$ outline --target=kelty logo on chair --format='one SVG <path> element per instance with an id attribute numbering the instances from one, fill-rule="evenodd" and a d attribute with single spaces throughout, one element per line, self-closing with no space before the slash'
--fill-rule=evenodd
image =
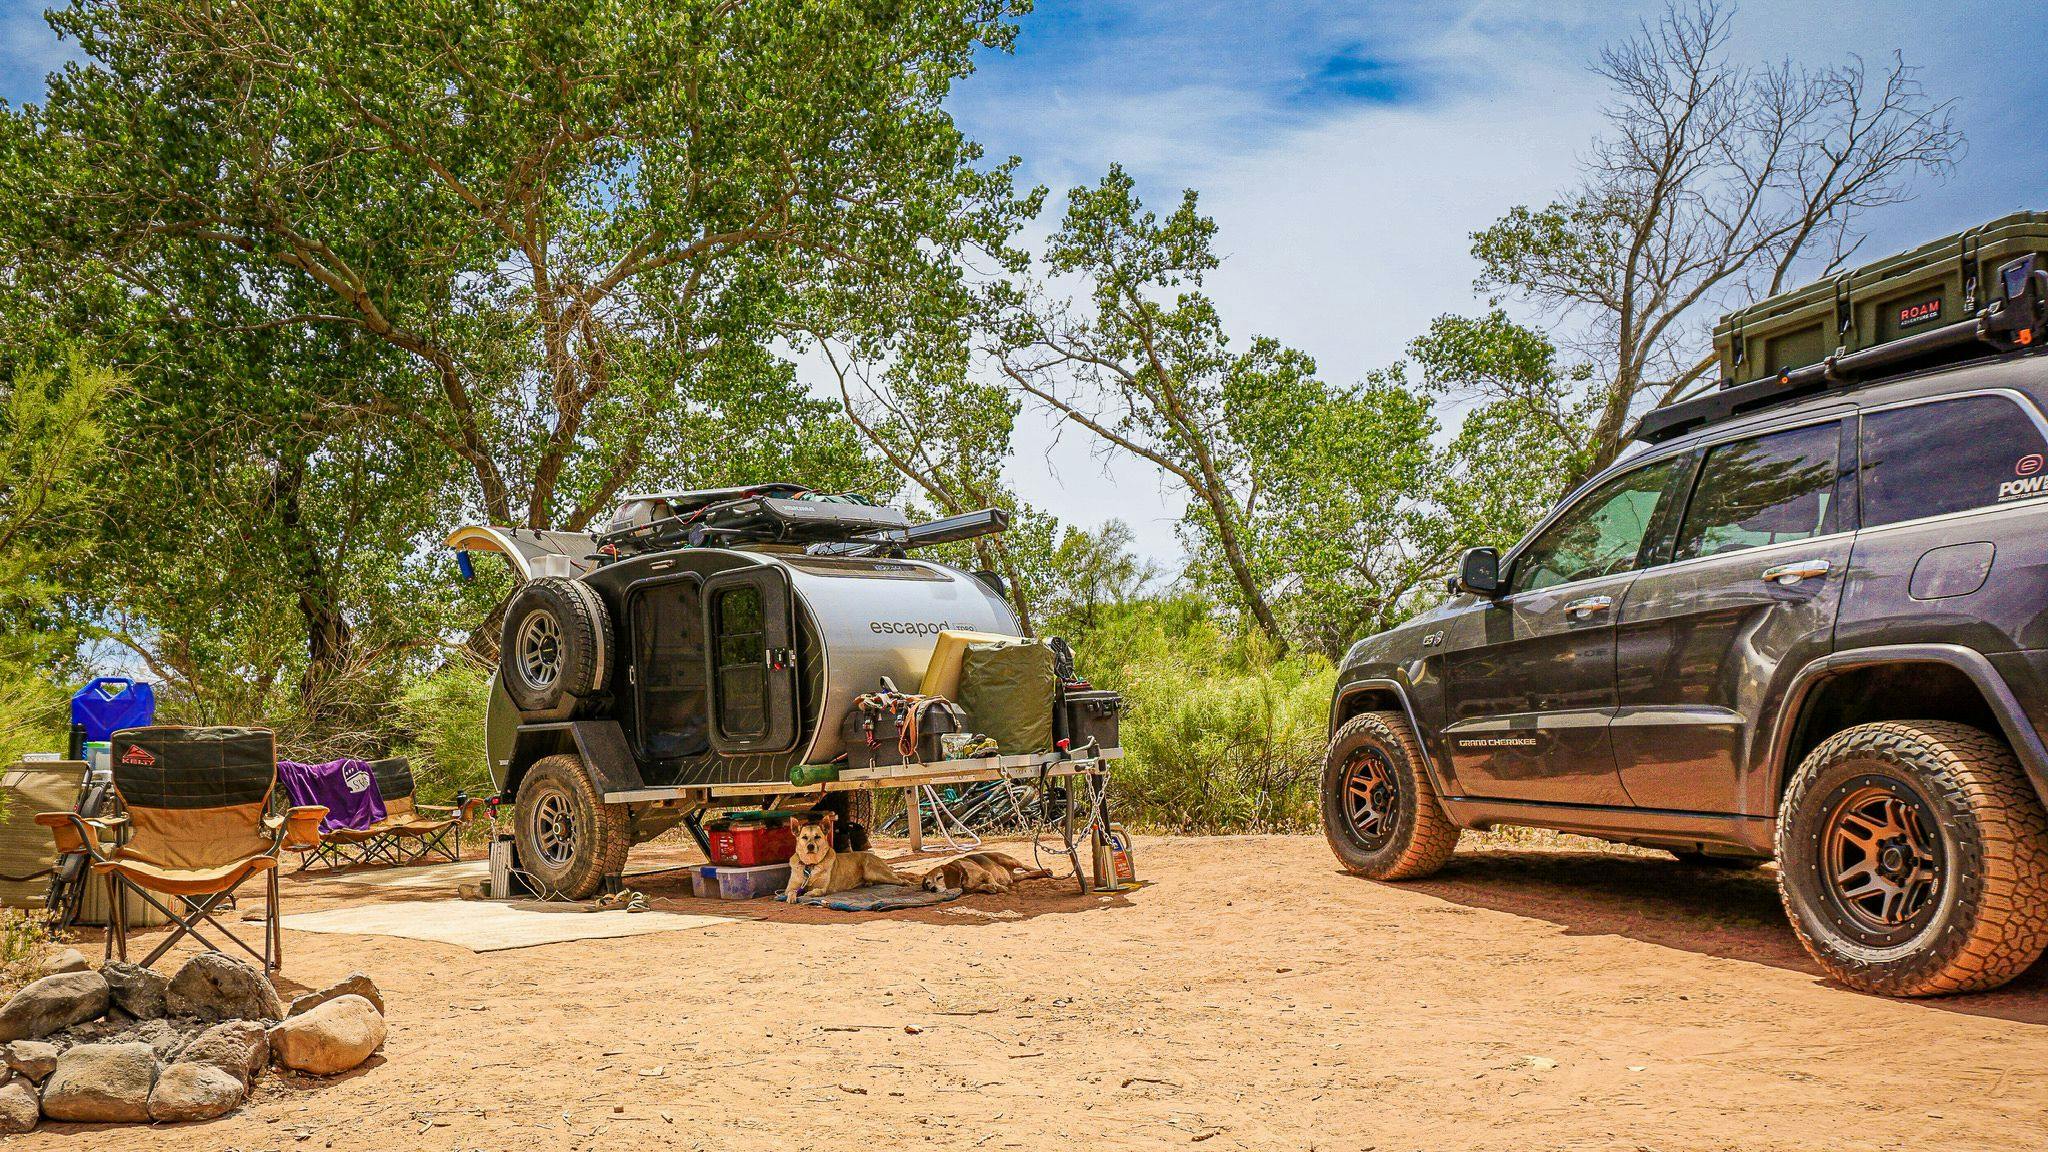
<path id="1" fill-rule="evenodd" d="M 131 745 L 121 757 L 122 764 L 138 766 L 153 766 L 156 762 L 156 757 L 141 745 Z"/>

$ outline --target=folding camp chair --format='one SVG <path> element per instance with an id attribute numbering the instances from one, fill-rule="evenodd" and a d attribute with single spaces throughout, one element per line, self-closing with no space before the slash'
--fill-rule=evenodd
<path id="1" fill-rule="evenodd" d="M 36 820 L 54 831 L 59 852 L 86 851 L 92 858 L 91 872 L 105 879 L 111 913 L 105 957 L 127 959 L 124 891 L 131 889 L 172 920 L 172 932 L 141 963 L 149 966 L 187 934 L 211 951 L 223 951 L 198 929 L 208 925 L 273 971 L 282 963 L 277 862 L 282 847 L 316 841 L 323 809 L 295 807 L 274 818 L 265 813 L 276 779 L 274 739 L 270 731 L 258 729 L 150 727 L 115 732 L 110 751 L 113 785 L 126 810 L 123 816 L 90 818 L 71 812 L 42 813 Z M 261 872 L 267 880 L 263 946 L 259 952 L 213 915 L 242 883 Z M 126 830 L 126 843 L 103 842 L 101 833 Z M 158 894 L 184 906 L 181 914 L 157 899 Z"/>
<path id="2" fill-rule="evenodd" d="M 435 857 L 459 861 L 461 831 L 484 800 L 457 795 L 454 805 L 432 805 L 417 802 L 415 780 L 406 757 L 392 757 L 368 763 L 386 816 L 363 828 L 325 828 L 317 845 L 292 847 L 301 855 L 299 871 L 319 863 L 331 870 L 351 865 L 377 863 L 404 865 Z"/>
<path id="3" fill-rule="evenodd" d="M 417 802 L 415 780 L 406 757 L 395 757 L 372 762 L 371 768 L 384 801 L 396 862 L 409 864 L 434 856 L 442 857 L 449 861 L 460 861 L 460 831 L 471 819 L 482 798 L 466 798 L 458 792 L 454 805 L 431 805 Z"/>

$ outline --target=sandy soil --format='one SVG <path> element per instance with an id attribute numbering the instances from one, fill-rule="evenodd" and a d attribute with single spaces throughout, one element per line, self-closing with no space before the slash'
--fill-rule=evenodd
<path id="1" fill-rule="evenodd" d="M 1078 897 L 1070 884 L 1037 881 L 1012 898 L 976 897 L 938 909 L 866 917 L 749 903 L 754 919 L 707 929 L 478 955 L 451 946 L 367 937 L 290 934 L 286 982 L 311 987 L 364 968 L 387 992 L 392 1030 L 384 1057 L 334 1082 L 269 1078 L 241 1112 L 215 1122 L 152 1131 L 51 1126 L 8 1144 L 23 1149 L 855 1149 L 935 1148 L 1552 1149 L 2033 1149 L 2048 1145 L 2048 971 L 1997 994 L 1937 1002 L 1893 1002 L 1850 993 L 1822 981 L 1783 925 L 1769 873 L 1696 873 L 1661 857 L 1541 841 L 1468 848 L 1435 880 L 1395 887 L 1344 877 L 1313 837 L 1143 840 L 1138 863 L 1149 885 L 1129 895 Z M 339 877 L 290 883 L 290 911 L 380 896 Z M 662 907 L 731 910 L 676 896 L 679 876 L 647 886 Z"/>

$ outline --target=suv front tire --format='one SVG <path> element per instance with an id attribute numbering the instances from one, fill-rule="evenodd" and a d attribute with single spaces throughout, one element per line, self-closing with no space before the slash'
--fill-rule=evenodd
<path id="1" fill-rule="evenodd" d="M 2048 949 L 2048 819 L 2013 754 L 2001 739 L 1976 727 L 1944 721 L 1898 721 L 1858 725 L 1833 735 L 1806 757 L 1781 804 L 1776 832 L 1781 894 L 1797 938 L 1833 979 L 1856 990 L 1894 996 L 1944 995 L 1994 988 L 2020 975 Z"/>
<path id="2" fill-rule="evenodd" d="M 1350 719 L 1337 731 L 1330 745 L 1322 778 L 1321 805 L 1325 835 L 1343 866 L 1354 875 L 1377 880 L 1407 880 L 1425 877 L 1440 869 L 1456 848 L 1461 831 L 1445 816 L 1430 782 L 1421 749 L 1404 715 L 1397 712 L 1369 712 Z"/>

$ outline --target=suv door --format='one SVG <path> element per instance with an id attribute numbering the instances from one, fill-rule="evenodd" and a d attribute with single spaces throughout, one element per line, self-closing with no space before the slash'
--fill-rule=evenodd
<path id="1" fill-rule="evenodd" d="M 1631 801 L 1642 808 L 1734 814 L 1770 804 L 1770 795 L 1744 796 L 1742 766 L 1759 761 L 1775 710 L 1791 677 L 1811 659 L 1830 650 L 1851 548 L 1854 441 L 1848 424 L 1838 416 L 1824 422 L 1732 440 L 1706 448 L 1681 524 L 1670 564 L 1639 576 L 1617 612 L 1617 707 L 1611 731 L 1620 775 Z"/>
<path id="2" fill-rule="evenodd" d="M 764 566 L 725 572 L 704 581 L 702 595 L 708 681 L 710 685 L 710 744 L 717 752 L 728 754 L 787 752 L 795 746 L 799 734 L 798 679 L 793 596 L 787 574 L 779 567 Z"/>
<path id="3" fill-rule="evenodd" d="M 1690 471 L 1687 458 L 1668 458 L 1629 470 L 1600 483 L 1571 504 L 1508 560 L 1508 594 L 1445 639 L 1455 647 L 1443 657 L 1448 723 L 1443 733 L 1460 791 L 1472 796 L 1576 804 L 1626 806 L 1627 800 L 1615 768 L 1607 727 L 1615 704 L 1614 613 L 1639 569 L 1668 549 L 1675 499 Z"/>

